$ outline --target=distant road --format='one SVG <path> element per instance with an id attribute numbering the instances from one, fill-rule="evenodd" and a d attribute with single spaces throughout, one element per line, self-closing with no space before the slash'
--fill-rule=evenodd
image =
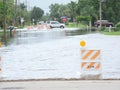
<path id="1" fill-rule="evenodd" d="M 12 82 L 0 82 L 0 90 L 120 90 L 120 80 L 103 80 L 97 81 L 99 80 L 95 81 L 97 80 L 84 81 L 80 80 L 75 81 L 75 80 L 62 81 L 54 80 L 55 81 L 49 80 L 48 81 L 46 80 L 44 81 L 18 81 L 14 82 L 16 81 Z"/>

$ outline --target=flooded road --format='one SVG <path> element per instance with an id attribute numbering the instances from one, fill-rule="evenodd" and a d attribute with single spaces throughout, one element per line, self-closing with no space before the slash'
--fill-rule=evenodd
<path id="1" fill-rule="evenodd" d="M 31 30 L 17 31 L 17 34 L 16 35 L 12 35 L 14 36 L 9 40 L 8 45 L 11 44 L 17 45 L 26 44 L 32 44 L 37 43 L 46 42 L 58 39 L 64 39 L 69 37 L 67 36 L 81 35 L 87 33 L 85 29 L 84 31 L 82 30 L 77 30 L 79 29 L 75 30 L 71 30 L 67 29 L 68 30 L 58 29 L 54 29 L 50 30 L 42 30 L 44 31 L 36 30 Z"/>
<path id="2" fill-rule="evenodd" d="M 24 32 L 18 32 L 18 36 L 17 34 L 16 38 L 14 38 L 13 42 L 19 45 L 22 44 L 27 44 L 38 43 L 50 41 L 52 40 L 65 38 L 64 32 L 51 32 L 47 31 L 49 32 L 43 31 L 44 32 L 36 31 L 26 31 Z"/>
<path id="3" fill-rule="evenodd" d="M 41 31 L 34 30 L 28 31 L 19 31 L 15 36 L 11 38 L 7 47 L 2 47 L 1 49 L 2 63 L 2 69 L 3 69 L 0 75 L 1 80 L 11 80 L 32 79 L 43 79 L 68 78 L 66 79 L 74 78 L 79 79 L 81 74 L 81 70 L 80 66 L 81 60 L 79 41 L 83 39 L 86 40 L 88 44 L 87 48 L 90 49 L 100 49 L 102 52 L 102 67 L 103 79 L 109 78 L 116 79 L 120 78 L 120 73 L 119 69 L 120 67 L 118 63 L 119 63 L 119 58 L 120 58 L 117 52 L 119 48 L 120 44 L 120 43 L 117 42 L 118 38 L 120 41 L 120 36 L 112 37 L 106 36 L 99 34 L 92 34 L 78 35 L 78 33 L 83 34 L 78 30 L 74 31 L 72 30 L 54 29 L 50 31 L 45 30 Z M 118 43 L 114 49 L 113 51 L 112 48 L 114 45 L 114 43 Z M 114 61 L 110 59 L 110 55 L 114 55 L 111 57 L 115 60 Z M 118 58 L 114 58 L 114 57 L 118 56 Z M 105 40 L 105 42 L 102 41 Z"/>

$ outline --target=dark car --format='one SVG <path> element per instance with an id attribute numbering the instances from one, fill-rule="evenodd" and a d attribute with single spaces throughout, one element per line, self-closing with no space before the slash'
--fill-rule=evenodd
<path id="1" fill-rule="evenodd" d="M 113 27 L 115 25 L 113 23 L 108 21 L 109 20 L 101 20 L 101 26 L 102 26 L 111 27 L 109 26 Z M 99 27 L 100 25 L 100 20 L 97 21 L 93 24 L 97 27 Z"/>

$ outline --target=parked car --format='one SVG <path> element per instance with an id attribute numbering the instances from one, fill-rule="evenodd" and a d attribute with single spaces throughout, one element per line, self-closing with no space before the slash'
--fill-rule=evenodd
<path id="1" fill-rule="evenodd" d="M 57 21 L 48 21 L 45 23 L 51 27 L 49 28 L 65 28 L 65 24 L 61 23 Z"/>
<path id="2" fill-rule="evenodd" d="M 101 20 L 101 26 L 102 26 L 111 27 L 109 26 L 113 27 L 115 25 L 113 23 L 108 21 L 109 20 Z M 93 24 L 97 27 L 99 27 L 100 25 L 100 20 L 97 21 Z"/>

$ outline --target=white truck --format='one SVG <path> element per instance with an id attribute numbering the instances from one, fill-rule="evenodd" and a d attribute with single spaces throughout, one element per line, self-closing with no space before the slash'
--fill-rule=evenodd
<path id="1" fill-rule="evenodd" d="M 48 21 L 45 23 L 51 27 L 49 28 L 65 28 L 65 24 L 61 23 L 57 21 Z"/>

